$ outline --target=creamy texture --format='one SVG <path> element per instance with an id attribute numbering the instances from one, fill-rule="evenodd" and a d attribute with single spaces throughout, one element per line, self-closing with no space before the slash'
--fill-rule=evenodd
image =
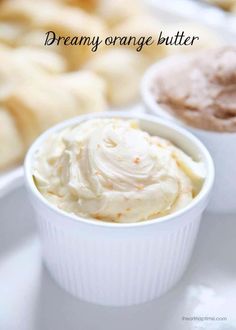
<path id="1" fill-rule="evenodd" d="M 236 132 L 236 47 L 224 47 L 203 51 L 193 55 L 176 57 L 165 62 L 159 69 L 152 87 L 152 91 L 157 102 L 165 109 L 192 126 L 202 129 L 215 131 L 232 132 Z"/>
<path id="2" fill-rule="evenodd" d="M 174 212 L 190 203 L 201 187 L 205 174 L 203 163 L 194 161 L 182 151 L 168 141 L 156 136 L 152 136 L 138 128 L 138 123 L 133 121 L 114 119 L 95 119 L 80 124 L 74 127 L 70 127 L 52 135 L 44 142 L 36 153 L 33 173 L 35 182 L 37 187 L 47 200 L 63 210 L 87 218 L 94 218 L 100 220 L 118 222 L 135 222 L 155 218 Z"/>

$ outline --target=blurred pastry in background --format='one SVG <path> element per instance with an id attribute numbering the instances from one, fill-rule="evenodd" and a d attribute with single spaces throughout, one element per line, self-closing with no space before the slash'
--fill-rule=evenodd
<path id="1" fill-rule="evenodd" d="M 206 0 L 208 3 L 218 6 L 227 11 L 229 11 L 233 10 L 233 9 L 236 5 L 236 1 L 234 0 Z"/>
<path id="2" fill-rule="evenodd" d="M 119 24 L 120 25 L 115 26 L 112 32 L 115 36 L 128 37 L 132 36 L 138 38 L 146 37 L 147 38 L 151 36 L 154 42 L 151 46 L 144 46 L 142 49 L 142 53 L 148 56 L 151 62 L 155 61 L 162 57 L 166 55 L 166 45 L 156 45 L 157 37 L 161 30 L 165 30 L 165 25 L 156 18 L 151 15 L 145 14 L 133 16 Z M 133 46 L 127 46 L 130 48 Z M 145 24 L 142 23 L 145 22 Z"/>
<path id="3" fill-rule="evenodd" d="M 106 94 L 105 85 L 102 79 L 90 72 L 80 72 L 76 74 L 66 74 L 58 78 L 54 77 L 43 77 L 43 79 L 38 79 L 33 82 L 28 82 L 19 86 L 9 95 L 4 104 L 9 112 L 15 120 L 17 126 L 21 134 L 27 148 L 37 136 L 52 125 L 69 118 L 82 114 L 91 112 L 102 111 L 106 109 Z"/>
<path id="4" fill-rule="evenodd" d="M 84 68 L 95 72 L 105 80 L 107 84 L 108 102 L 114 106 L 123 106 L 133 102 L 136 102 L 139 96 L 139 86 L 142 75 L 149 63 L 148 59 L 145 55 L 130 49 L 122 48 L 111 48 L 99 53 L 88 61 Z"/>
<path id="5" fill-rule="evenodd" d="M 9 94 L 17 85 L 21 84 L 25 81 L 33 81 L 31 80 L 36 79 L 42 74 L 42 70 L 32 63 L 18 58 L 13 55 L 14 51 L 12 53 L 6 49 L 0 48 L 0 59 L 1 57 L 0 66 L 0 101 L 4 100 Z"/>
<path id="6" fill-rule="evenodd" d="M 24 48 L 11 49 L 1 45 L 0 50 L 0 59 L 1 57 L 0 66 L 0 101 L 5 99 L 12 90 L 20 84 L 28 81 L 32 82 L 38 79 L 42 79 L 45 75 L 54 73 L 62 73 L 66 68 L 66 64 L 64 60 L 58 55 L 44 50 L 38 51 L 32 49 Z"/>
<path id="7" fill-rule="evenodd" d="M 26 31 L 20 35 L 20 36 L 15 42 L 15 47 L 26 47 L 47 50 L 51 52 L 58 53 L 60 56 L 60 49 L 55 45 L 51 45 L 50 47 L 46 47 L 44 44 L 45 42 L 46 30 L 38 29 L 34 29 L 30 31 Z"/>
<path id="8" fill-rule="evenodd" d="M 12 22 L 10 21 L 18 22 L 22 31 L 25 27 L 25 35 L 27 35 L 27 29 L 30 34 L 32 30 L 37 29 L 45 32 L 50 30 L 55 32 L 58 36 L 85 36 L 87 37 L 95 35 L 102 36 L 105 32 L 105 25 L 101 19 L 86 12 L 79 8 L 75 7 L 64 6 L 60 3 L 45 1 L 42 5 L 39 1 L 23 0 L 10 0 L 8 1 L 4 1 L 0 8 L 0 19 L 4 22 Z M 88 46 L 66 46 L 61 43 L 56 47 L 57 51 L 61 52 L 68 61 L 69 69 L 77 69 L 82 63 L 84 63 L 91 53 L 91 52 Z M 52 46 L 47 46 L 49 51 Z M 45 39 L 45 34 L 44 36 L 43 46 Z"/>
<path id="9" fill-rule="evenodd" d="M 236 14 L 236 0 L 233 6 L 232 5 L 231 12 L 234 14 Z"/>
<path id="10" fill-rule="evenodd" d="M 95 13 L 107 23 L 109 27 L 113 27 L 118 24 L 135 16 L 138 15 L 142 14 L 145 10 L 142 5 L 140 0 L 117 0 L 113 1 L 109 0 L 100 0 L 96 9 Z"/>
<path id="11" fill-rule="evenodd" d="M 22 36 L 25 31 L 24 27 L 20 24 L 12 22 L 1 22 L 0 20 L 0 43 L 2 43 L 11 46 L 15 46 L 17 40 Z"/>
<path id="12" fill-rule="evenodd" d="M 67 5 L 77 6 L 85 10 L 93 12 L 91 11 L 94 11 L 96 9 L 100 1 L 101 0 L 53 0 L 55 1 L 59 1 Z"/>
<path id="13" fill-rule="evenodd" d="M 53 6 L 50 4 L 46 15 L 42 16 L 38 19 L 36 24 L 42 29 L 49 31 L 50 30 L 54 32 L 60 36 L 67 36 L 71 37 L 78 36 L 84 36 L 88 37 L 99 36 L 102 38 L 104 34 L 105 36 L 106 27 L 102 20 L 95 16 L 89 14 L 82 10 L 78 8 L 73 8 L 62 6 L 57 5 Z M 78 46 L 72 45 L 65 45 L 60 43 L 59 47 L 60 51 L 65 57 L 68 61 L 69 68 L 72 70 L 79 68 L 92 54 L 90 47 L 87 45 L 82 45 Z M 52 46 L 48 46 L 49 49 Z"/>
<path id="14" fill-rule="evenodd" d="M 23 142 L 16 126 L 14 120 L 10 114 L 2 107 L 0 107 L 0 170 L 3 170 L 16 164 L 22 159 L 24 152 L 24 147 Z"/>
<path id="15" fill-rule="evenodd" d="M 14 56 L 20 60 L 30 62 L 34 64 L 46 72 L 52 74 L 58 74 L 67 71 L 67 64 L 64 58 L 58 54 L 47 50 L 48 49 L 36 49 L 32 47 L 21 47 L 14 50 Z"/>
<path id="16" fill-rule="evenodd" d="M 34 25 L 35 21 L 37 21 L 37 15 L 40 19 L 40 16 L 45 14 L 45 7 L 46 1 L 41 7 L 39 2 L 35 1 L 27 0 L 5 0 L 0 3 L 0 19 L 2 23 L 6 23 L 15 25 L 19 30 L 24 31 L 32 29 Z"/>

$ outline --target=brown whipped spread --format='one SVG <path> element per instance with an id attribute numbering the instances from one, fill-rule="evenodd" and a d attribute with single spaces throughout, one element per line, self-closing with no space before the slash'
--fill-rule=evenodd
<path id="1" fill-rule="evenodd" d="M 165 61 L 159 68 L 152 90 L 159 105 L 181 120 L 194 127 L 206 130 L 224 132 L 236 132 L 236 47 L 232 46 L 225 46 L 216 49 L 206 50 L 193 55 L 181 55 Z"/>

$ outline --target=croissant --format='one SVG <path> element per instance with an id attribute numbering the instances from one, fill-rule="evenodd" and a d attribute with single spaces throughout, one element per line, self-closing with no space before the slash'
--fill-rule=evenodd
<path id="1" fill-rule="evenodd" d="M 60 0 L 62 3 L 71 5 L 80 7 L 81 8 L 88 11 L 94 11 L 97 7 L 100 1 L 98 0 Z M 55 0 L 57 1 L 59 0 Z"/>
<path id="2" fill-rule="evenodd" d="M 70 74 L 58 78 L 46 77 L 37 80 L 32 83 L 27 83 L 17 87 L 9 96 L 5 102 L 7 109 L 15 119 L 18 127 L 22 135 L 24 143 L 28 147 L 37 136 L 49 127 L 59 122 L 83 113 L 104 110 L 106 105 L 105 96 L 105 86 L 102 80 L 94 74 L 89 72 L 70 76 Z"/>
<path id="3" fill-rule="evenodd" d="M 22 48 L 17 48 L 14 52 L 14 54 L 15 58 L 19 60 L 26 61 L 29 63 L 31 63 L 41 69 L 48 73 L 56 74 L 65 72 L 67 69 L 67 64 L 64 58 L 58 54 L 54 52 L 52 52 L 46 49 L 38 49 L 26 47 L 20 47 Z"/>
<path id="4" fill-rule="evenodd" d="M 23 81 L 35 79 L 41 74 L 37 67 L 31 63 L 31 64 L 24 61 L 20 61 L 15 58 L 14 57 L 11 52 L 6 49 L 1 47 L 0 50 L 0 59 L 1 57 L 0 66 L 0 79 L 1 83 L 0 94 L 0 101 L 5 99 L 12 89 Z"/>
<path id="5" fill-rule="evenodd" d="M 18 39 L 16 40 L 15 45 L 18 47 L 22 47 L 20 46 L 38 49 L 48 50 L 57 54 L 60 54 L 60 48 L 57 47 L 59 46 L 54 45 L 51 46 L 47 49 L 44 44 L 45 42 L 45 36 L 47 31 L 42 29 L 35 29 L 28 31 L 24 31 L 24 33 L 20 35 Z"/>
<path id="6" fill-rule="evenodd" d="M 26 30 L 31 31 L 35 29 L 46 31 L 54 31 L 58 37 L 64 37 L 101 35 L 102 36 L 105 32 L 106 27 L 101 19 L 88 13 L 77 7 L 66 6 L 60 3 L 51 1 L 45 1 L 42 6 L 41 1 L 23 0 L 11 0 L 3 3 L 0 7 L 0 17 L 6 21 L 14 20 L 14 21 L 24 25 Z M 63 54 L 68 61 L 70 69 L 76 69 L 83 63 L 84 63 L 91 53 L 88 46 L 66 46 L 61 42 L 57 47 L 59 52 Z M 47 47 L 54 48 L 54 45 Z M 45 40 L 41 40 L 43 45 Z"/>
<path id="7" fill-rule="evenodd" d="M 139 86 L 141 77 L 144 71 L 149 63 L 148 59 L 142 54 L 126 48 L 123 49 L 119 48 L 114 48 L 102 52 L 95 57 L 88 61 L 84 68 L 86 68 L 93 71 L 102 77 L 107 83 L 108 95 L 108 99 L 111 104 L 115 106 L 119 106 L 126 105 L 137 100 L 139 93 Z"/>
<path id="8" fill-rule="evenodd" d="M 109 26 L 114 26 L 124 21 L 142 13 L 143 11 L 143 7 L 138 0 L 117 0 L 113 1 L 109 0 L 100 0 L 98 6 L 97 4 L 96 14 L 106 21 Z M 141 26 L 143 26 L 143 22 L 141 22 Z"/>
<path id="9" fill-rule="evenodd" d="M 77 115 L 82 114 L 93 112 L 99 112 L 105 110 L 107 106 L 107 100 L 106 102 L 107 94 L 107 86 L 104 79 L 100 78 L 97 74 L 89 71 L 82 70 L 75 72 L 71 73 L 67 73 L 63 75 L 58 76 L 57 80 L 62 83 L 73 93 L 76 98 L 78 104 L 77 107 Z"/>
<path id="10" fill-rule="evenodd" d="M 43 29 L 49 31 L 53 31 L 56 35 L 57 38 L 61 36 L 64 37 L 70 37 L 70 38 L 83 36 L 88 37 L 100 36 L 101 38 L 104 36 L 106 27 L 102 21 L 98 18 L 89 14 L 78 8 L 62 7 L 56 6 L 52 11 L 48 11 L 46 15 L 38 19 L 38 25 Z M 59 47 L 62 54 L 68 61 L 70 69 L 76 69 L 80 67 L 92 54 L 90 49 L 88 45 L 64 45 L 63 41 L 60 41 Z M 52 47 L 51 45 L 47 47 Z"/>
<path id="11" fill-rule="evenodd" d="M 4 170 L 8 167 L 14 165 L 19 161 L 20 161 L 23 156 L 24 152 L 24 147 L 23 142 L 19 133 L 16 126 L 12 116 L 1 107 L 0 110 L 0 170 Z"/>
<path id="12" fill-rule="evenodd" d="M 15 46 L 17 41 L 23 35 L 25 31 L 24 26 L 23 26 L 20 24 L 13 22 L 0 22 L 0 43 L 2 43 L 11 46 Z"/>
<path id="13" fill-rule="evenodd" d="M 37 15 L 43 14 L 44 10 L 44 6 L 45 5 L 41 6 L 41 10 L 39 12 L 39 2 L 27 0 L 12 0 L 10 1 L 3 1 L 0 5 L 0 19 L 6 21 L 12 21 L 19 24 L 23 24 L 28 25 L 28 29 L 30 24 L 31 26 L 32 24 L 37 17 Z"/>
<path id="14" fill-rule="evenodd" d="M 0 79 L 1 83 L 0 94 L 0 101 L 3 101 L 11 91 L 20 84 L 28 81 L 33 83 L 34 80 L 41 79 L 47 74 L 63 72 L 66 68 L 66 65 L 63 59 L 59 55 L 46 51 L 21 48 L 15 49 L 13 50 L 6 47 L 1 46 L 0 49 Z"/>

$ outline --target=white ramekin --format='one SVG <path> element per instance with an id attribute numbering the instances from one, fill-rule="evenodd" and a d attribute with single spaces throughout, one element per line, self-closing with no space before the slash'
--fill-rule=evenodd
<path id="1" fill-rule="evenodd" d="M 214 168 L 212 160 L 208 152 L 199 140 L 183 129 L 157 118 L 147 115 L 135 115 L 119 112 L 108 112 L 103 114 L 96 114 L 78 117 L 53 127 L 36 140 L 30 149 L 25 160 L 25 179 L 31 201 L 35 211 L 43 248 L 44 260 L 53 278 L 67 291 L 85 301 L 106 305 L 122 306 L 142 303 L 158 297 L 172 287 L 180 278 L 185 270 L 192 252 L 201 217 L 208 201 L 214 178 Z M 141 128 L 155 134 L 168 138 L 193 157 L 202 159 L 206 166 L 207 176 L 203 186 L 200 192 L 190 205 L 174 214 L 150 221 L 128 224 L 117 224 L 81 218 L 64 212 L 49 203 L 40 193 L 35 186 L 32 176 L 32 164 L 35 153 L 50 133 L 58 131 L 67 126 L 73 125 L 89 119 L 99 117 L 137 118 L 140 122 Z"/>
<path id="2" fill-rule="evenodd" d="M 236 159 L 236 133 L 223 133 L 203 130 L 191 127 L 179 119 L 175 117 L 170 113 L 157 104 L 151 90 L 159 69 L 165 61 L 165 65 L 173 59 L 167 58 L 151 66 L 146 72 L 142 80 L 141 89 L 142 99 L 148 112 L 157 116 L 171 121 L 187 129 L 201 140 L 208 149 L 211 154 L 215 164 L 216 177 L 212 194 L 211 199 L 207 208 L 207 211 L 214 213 L 232 213 L 236 212 L 236 204 L 235 200 L 236 190 L 236 169 L 235 165 Z"/>

